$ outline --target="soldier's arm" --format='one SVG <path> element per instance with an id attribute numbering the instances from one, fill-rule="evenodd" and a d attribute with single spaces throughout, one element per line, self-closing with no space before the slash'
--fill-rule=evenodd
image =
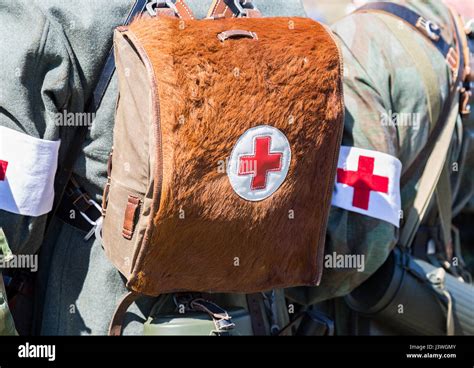
<path id="1" fill-rule="evenodd" d="M 361 148 L 390 155 L 395 159 L 399 157 L 399 139 L 396 127 L 388 122 L 389 116 L 394 109 L 392 105 L 391 92 L 392 64 L 384 53 L 383 48 L 375 39 L 365 38 L 374 33 L 365 28 L 368 22 L 347 18 L 334 27 L 339 40 L 344 59 L 344 73 L 345 125 L 342 146 Z M 333 205 L 330 212 L 326 241 L 325 258 L 340 255 L 364 256 L 360 267 L 339 267 L 333 264 L 324 268 L 321 284 L 317 287 L 309 288 L 294 288 L 287 291 L 287 296 L 292 300 L 302 304 L 311 304 L 347 294 L 364 281 L 382 265 L 398 241 L 398 228 L 393 224 L 379 218 L 347 210 Z M 382 26 L 376 24 L 372 21 L 369 25 L 379 32 L 386 32 Z M 399 185 L 393 189 L 400 191 Z"/>
<path id="2" fill-rule="evenodd" d="M 0 224 L 14 253 L 35 253 L 40 246 L 45 228 L 48 204 L 54 194 L 41 189 L 52 184 L 45 181 L 46 174 L 54 176 L 57 165 L 73 134 L 73 128 L 60 126 L 59 113 L 81 111 L 83 106 L 80 77 L 72 52 L 59 25 L 49 20 L 39 9 L 29 2 L 11 1 L 1 5 L 0 18 L 1 37 L 0 48 L 0 136 L 2 143 L 0 150 L 2 164 L 0 174 Z M 42 198 L 37 198 L 38 191 Z M 28 198 L 37 200 L 29 202 Z M 37 159 L 33 163 L 33 155 Z"/>

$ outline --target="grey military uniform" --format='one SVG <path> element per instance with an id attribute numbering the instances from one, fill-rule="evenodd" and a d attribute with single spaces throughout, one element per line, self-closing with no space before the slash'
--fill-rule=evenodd
<path id="1" fill-rule="evenodd" d="M 53 117 L 60 111 L 82 112 L 86 102 L 94 88 L 112 42 L 112 30 L 123 23 L 134 2 L 130 0 L 98 1 L 80 0 L 69 2 L 60 0 L 22 1 L 5 0 L 0 6 L 0 27 L 2 31 L 0 75 L 0 125 L 46 140 L 61 139 L 60 162 L 64 160 L 66 149 L 74 134 L 74 128 L 55 126 Z M 57 219 L 53 220 L 50 233 L 43 238 L 47 216 L 27 217 L 0 211 L 0 225 L 4 230 L 10 246 L 15 253 L 35 253 L 41 249 L 36 301 L 37 311 L 36 332 L 47 335 L 105 334 L 117 303 L 126 290 L 122 277 L 106 258 L 100 242 L 94 239 L 84 241 L 84 233 Z M 113 78 L 95 118 L 74 168 L 74 173 L 83 188 L 99 203 L 106 178 L 106 164 L 112 144 L 113 116 L 117 91 L 116 79 Z M 305 15 L 300 0 L 274 1 L 256 0 L 256 4 L 265 15 Z M 128 310 L 125 334 L 141 334 L 143 322 L 154 300 L 144 298 Z M 188 3 L 198 17 L 205 17 L 211 1 L 189 0 Z M 245 304 L 244 295 L 219 296 L 225 303 L 232 299 L 232 303 Z"/>

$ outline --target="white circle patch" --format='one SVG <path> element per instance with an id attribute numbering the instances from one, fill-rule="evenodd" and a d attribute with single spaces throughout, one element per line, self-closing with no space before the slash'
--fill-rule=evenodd
<path id="1" fill-rule="evenodd" d="M 238 140 L 233 148 L 227 170 L 230 183 L 235 192 L 241 197 L 250 201 L 260 201 L 272 195 L 281 185 L 285 179 L 289 169 L 291 157 L 291 151 L 289 142 L 285 135 L 278 129 L 267 125 L 261 125 L 247 130 Z"/>

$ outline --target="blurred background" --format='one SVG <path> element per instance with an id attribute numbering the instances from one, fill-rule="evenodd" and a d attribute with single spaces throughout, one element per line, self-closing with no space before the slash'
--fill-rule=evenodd
<path id="1" fill-rule="evenodd" d="M 308 16 L 314 19 L 325 23 L 330 24 L 334 22 L 345 15 L 349 13 L 357 7 L 362 5 L 363 1 L 357 0 L 353 1 L 349 0 L 303 0 L 304 5 Z"/>

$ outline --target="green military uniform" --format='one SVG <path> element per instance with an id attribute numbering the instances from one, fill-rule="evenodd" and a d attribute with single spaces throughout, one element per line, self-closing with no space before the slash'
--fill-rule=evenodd
<path id="1" fill-rule="evenodd" d="M 62 140 L 58 160 L 63 163 L 66 149 L 73 136 L 74 128 L 57 126 L 51 117 L 62 110 L 81 113 L 96 84 L 108 52 L 112 44 L 112 30 L 123 23 L 133 5 L 133 0 L 96 1 L 82 0 L 67 2 L 60 0 L 17 1 L 7 0 L 0 3 L 0 23 L 2 28 L 0 106 L 0 125 L 46 140 Z M 8 238 L 13 252 L 31 254 L 41 251 L 37 287 L 37 333 L 52 335 L 105 334 L 118 301 L 126 291 L 122 277 L 106 258 L 100 242 L 94 239 L 84 242 L 84 233 L 54 218 L 51 233 L 43 238 L 47 216 L 29 217 L 0 211 L 0 223 Z M 113 119 L 117 90 L 116 78 L 113 78 L 76 162 L 74 173 L 80 184 L 98 203 L 101 199 L 102 189 L 106 180 L 106 164 L 112 144 Z M 305 15 L 300 0 L 256 0 L 256 4 L 264 15 Z M 155 300 L 144 298 L 131 307 L 126 317 L 124 334 L 142 334 L 142 324 Z M 219 295 L 218 299 L 221 305 L 246 306 L 245 295 Z M 189 0 L 189 4 L 197 17 L 205 17 L 211 1 Z M 277 313 L 280 326 L 287 322 L 282 292 L 277 292 L 282 312 Z"/>
<path id="2" fill-rule="evenodd" d="M 344 62 L 344 94 L 346 110 L 344 135 L 342 144 L 387 153 L 398 158 L 404 167 L 412 163 L 426 143 L 448 93 L 451 73 L 443 57 L 423 35 L 395 17 L 381 13 L 353 13 L 331 26 L 341 46 Z M 324 269 L 321 286 L 313 288 L 297 288 L 287 291 L 290 299 L 306 304 L 317 303 L 348 294 L 378 269 L 385 261 L 399 240 L 399 229 L 389 223 L 375 218 L 333 207 L 330 214 L 325 254 L 365 254 L 365 270 L 359 273 L 356 269 Z M 448 42 L 454 42 L 449 25 L 449 12 L 440 0 L 399 2 L 427 18 L 442 25 L 443 35 Z M 466 189 L 456 193 L 452 201 L 458 202 L 473 194 L 472 167 L 465 167 L 462 175 L 452 172 L 452 187 L 458 186 Z M 406 214 L 412 206 L 421 172 L 417 172 L 401 190 L 402 210 Z M 427 91 L 424 79 L 413 60 L 413 56 L 427 61 L 431 68 L 431 75 L 436 81 L 436 90 Z M 460 118 L 450 148 L 450 163 L 458 162 L 462 136 Z M 394 113 L 406 113 L 413 117 L 412 124 L 399 125 L 383 123 L 383 117 Z M 399 37 L 401 31 L 407 32 L 416 48 L 408 50 Z"/>
<path id="3" fill-rule="evenodd" d="M 2 273 L 0 271 L 0 336 L 11 335 L 16 335 L 16 332 L 13 320 L 8 306 L 7 297 L 3 281 Z M 1 227 L 0 230 L 0 254 L 2 258 L 8 256 L 10 250 L 5 236 Z"/>

